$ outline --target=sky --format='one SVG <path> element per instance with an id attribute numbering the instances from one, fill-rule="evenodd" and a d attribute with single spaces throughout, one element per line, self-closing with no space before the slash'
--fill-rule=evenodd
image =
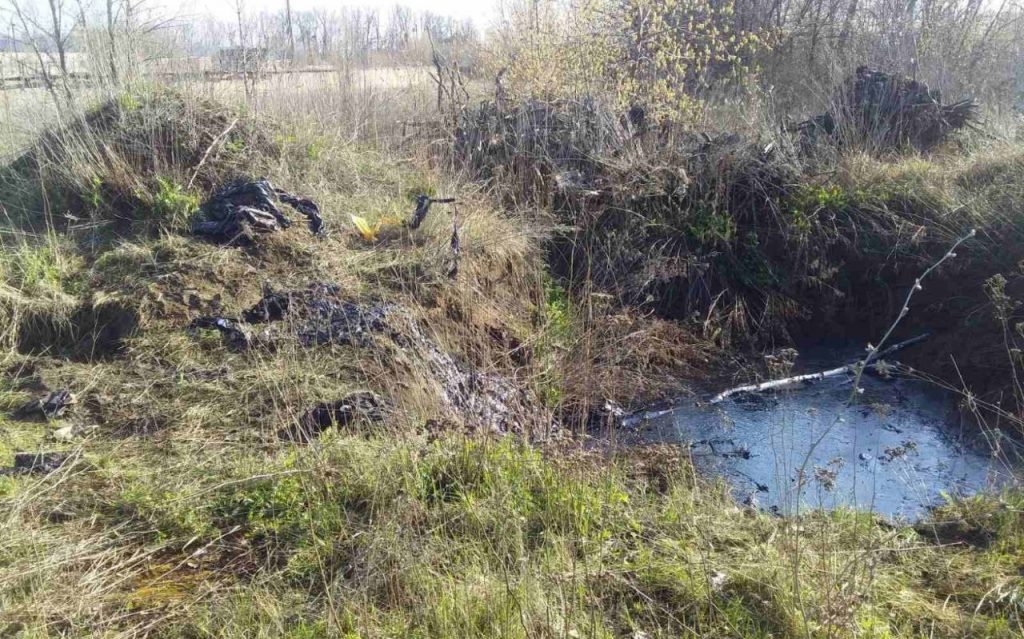
<path id="1" fill-rule="evenodd" d="M 356 0 L 339 2 L 328 0 L 292 0 L 292 11 L 307 10 L 315 7 L 338 8 L 346 5 L 379 8 L 383 15 L 396 4 L 407 6 L 417 11 L 429 11 L 462 19 L 471 18 L 478 28 L 486 27 L 496 13 L 496 0 Z M 184 0 L 177 4 L 185 14 L 199 15 L 210 14 L 219 19 L 228 20 L 235 19 L 235 2 L 231 0 Z M 275 12 L 285 7 L 285 0 L 243 0 L 246 12 L 257 13 L 264 12 Z"/>

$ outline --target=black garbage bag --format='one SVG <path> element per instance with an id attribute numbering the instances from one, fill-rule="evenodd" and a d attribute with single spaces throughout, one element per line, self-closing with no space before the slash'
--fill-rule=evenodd
<path id="1" fill-rule="evenodd" d="M 262 178 L 254 181 L 235 181 L 221 188 L 202 205 L 191 227 L 192 233 L 208 236 L 225 243 L 250 242 L 259 234 L 273 232 L 289 227 L 292 223 L 281 211 L 275 200 L 289 205 L 307 218 L 309 230 L 315 235 L 324 233 L 324 225 L 318 205 L 309 199 L 297 197 L 272 186 L 268 180 Z"/>

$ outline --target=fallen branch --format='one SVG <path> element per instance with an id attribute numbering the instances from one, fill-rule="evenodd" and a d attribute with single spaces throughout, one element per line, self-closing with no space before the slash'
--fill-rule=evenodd
<path id="1" fill-rule="evenodd" d="M 798 384 L 814 382 L 846 374 L 856 375 L 865 368 L 878 368 L 884 357 L 918 343 L 930 336 L 926 333 L 888 347 L 884 351 L 872 352 L 867 358 L 831 369 L 814 373 L 800 375 L 737 387 L 722 392 L 712 398 L 709 403 L 716 404 L 737 394 L 759 392 L 787 388 Z"/>
<path id="2" fill-rule="evenodd" d="M 211 153 L 221 140 L 225 139 L 226 137 L 233 129 L 237 125 L 239 120 L 236 118 L 228 125 L 226 129 L 219 134 L 213 139 L 197 164 L 187 184 L 187 188 L 191 188 L 199 173 Z"/>
<path id="3" fill-rule="evenodd" d="M 826 371 L 738 387 L 718 394 L 710 400 L 710 404 L 716 404 L 733 395 L 746 392 L 757 392 L 787 387 L 797 383 L 815 381 L 847 373 L 855 373 L 854 392 L 861 393 L 860 380 L 865 371 L 876 367 L 875 361 L 901 349 L 917 343 L 927 337 L 927 334 L 896 344 L 883 350 L 882 347 L 909 312 L 911 302 L 915 293 L 923 289 L 922 284 L 925 278 L 945 262 L 957 256 L 956 251 L 959 246 L 976 235 L 976 231 L 972 229 L 965 235 L 959 238 L 942 257 L 930 266 L 915 280 L 906 297 L 899 314 L 890 326 L 877 345 L 868 344 L 868 355 L 862 360 Z"/>

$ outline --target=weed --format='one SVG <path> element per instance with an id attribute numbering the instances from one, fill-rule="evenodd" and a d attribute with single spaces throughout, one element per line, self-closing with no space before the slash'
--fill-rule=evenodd
<path id="1" fill-rule="evenodd" d="M 688 234 L 703 245 L 713 246 L 719 244 L 727 244 L 732 240 L 736 232 L 736 221 L 729 215 L 713 207 L 701 206 L 687 216 L 685 227 Z"/>
<path id="2" fill-rule="evenodd" d="M 154 215 L 168 228 L 176 228 L 182 226 L 188 218 L 199 207 L 199 197 L 181 185 L 169 179 L 162 177 L 157 177 L 157 189 L 153 197 Z"/>
<path id="3" fill-rule="evenodd" d="M 556 282 L 552 277 L 546 276 L 544 282 L 544 302 L 539 319 L 541 329 L 536 348 L 536 356 L 540 369 L 538 380 L 539 393 L 546 405 L 556 409 L 561 403 L 564 384 L 563 373 L 560 367 L 561 354 L 571 346 L 576 332 L 576 325 L 573 311 L 567 290 Z"/>
<path id="4" fill-rule="evenodd" d="M 50 231 L 41 243 L 23 239 L 15 246 L 4 251 L 0 256 L 0 275 L 5 284 L 19 291 L 26 296 L 51 299 L 65 295 L 74 294 L 78 285 L 82 261 L 65 239 Z"/>
<path id="5" fill-rule="evenodd" d="M 311 161 L 316 161 L 320 160 L 325 150 L 325 144 L 319 140 L 315 140 L 308 143 L 306 147 L 306 158 Z"/>
<path id="6" fill-rule="evenodd" d="M 142 106 L 140 101 L 137 96 L 130 92 L 123 92 L 118 97 L 118 104 L 124 112 L 129 113 L 138 110 Z"/>

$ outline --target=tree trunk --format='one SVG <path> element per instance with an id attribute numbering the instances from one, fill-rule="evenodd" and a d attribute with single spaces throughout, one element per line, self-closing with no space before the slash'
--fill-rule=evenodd
<path id="1" fill-rule="evenodd" d="M 69 72 L 67 66 L 66 48 L 67 42 L 67 35 L 63 33 L 62 14 L 62 7 L 59 0 L 49 0 L 48 3 L 51 14 L 51 37 L 54 43 L 58 58 L 58 64 L 60 69 L 62 80 L 62 86 L 66 97 L 70 100 L 72 96 L 69 84 Z"/>
<path id="2" fill-rule="evenodd" d="M 293 31 L 291 7 L 291 0 L 286 0 L 286 18 L 287 32 L 289 47 L 289 62 L 294 65 L 295 57 L 295 44 Z"/>
<path id="3" fill-rule="evenodd" d="M 119 82 L 119 76 L 117 64 L 116 29 L 116 21 L 114 9 L 114 0 L 106 0 L 106 22 L 108 42 L 108 63 L 112 81 L 116 86 Z"/>

